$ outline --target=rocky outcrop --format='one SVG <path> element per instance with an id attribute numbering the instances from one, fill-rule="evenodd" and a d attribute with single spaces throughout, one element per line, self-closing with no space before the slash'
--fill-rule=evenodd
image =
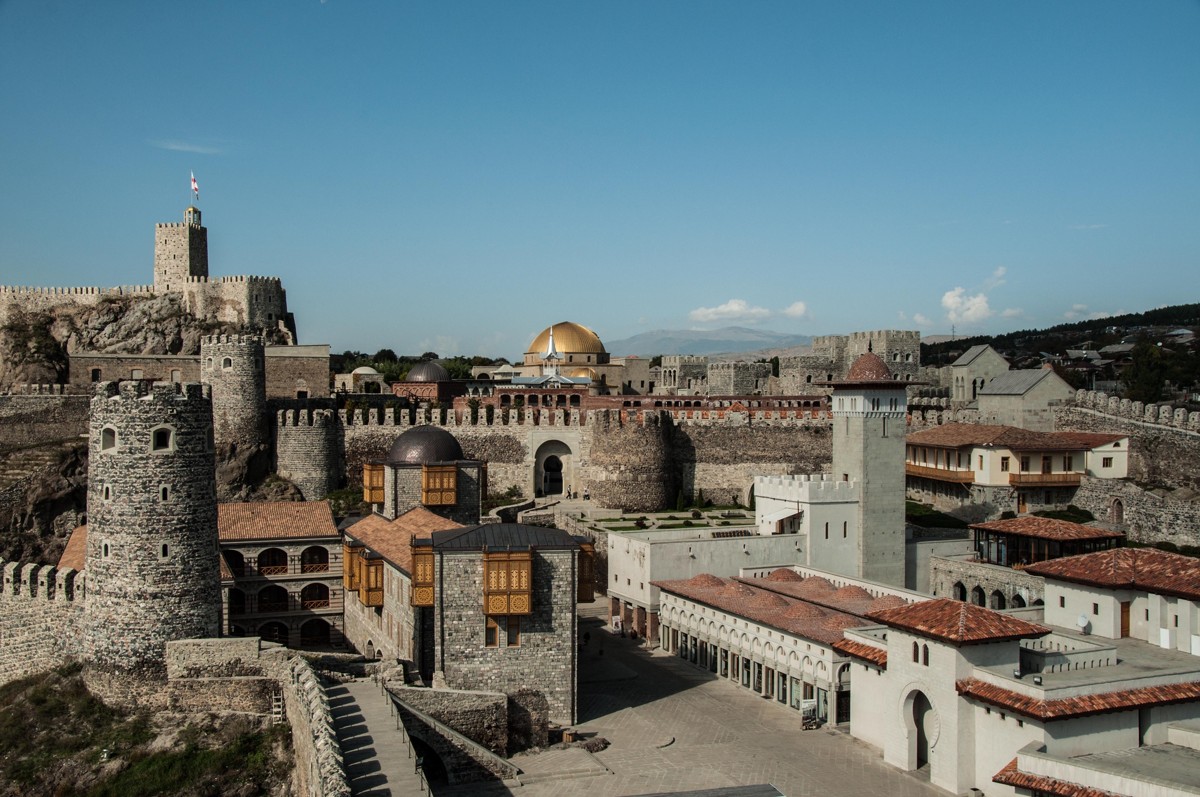
<path id="1" fill-rule="evenodd" d="M 112 295 L 94 304 L 63 304 L 33 311 L 14 310 L 0 329 L 0 391 L 20 383 L 43 384 L 65 381 L 69 354 L 83 351 L 116 354 L 199 354 L 201 337 L 208 334 L 257 332 L 267 335 L 267 342 L 288 342 L 286 332 L 279 329 L 244 328 L 208 317 L 196 317 L 185 308 L 182 294 Z"/>

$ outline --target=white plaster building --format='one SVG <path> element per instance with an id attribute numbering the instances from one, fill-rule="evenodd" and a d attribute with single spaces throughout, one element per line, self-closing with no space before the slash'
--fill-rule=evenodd
<path id="1" fill-rule="evenodd" d="M 846 628 L 854 627 L 872 612 L 926 599 L 920 594 L 798 567 L 754 570 L 752 577 L 722 578 L 707 573 L 684 580 L 655 582 L 661 593 L 661 648 L 797 712 L 797 723 L 803 715 L 823 722 L 846 723 L 851 711 L 850 675 L 851 659 L 834 648 Z"/>
<path id="2" fill-rule="evenodd" d="M 1047 579 L 1046 625 L 1039 610 L 1010 615 L 945 598 L 870 613 L 879 624 L 849 631 L 834 649 L 856 658 L 850 734 L 880 749 L 887 762 L 906 771 L 928 767 L 931 783 L 956 795 L 974 788 L 988 795 L 1192 794 L 1200 787 L 1197 771 L 1181 775 L 1188 789 L 1164 783 L 1153 768 L 1129 763 L 1146 748 L 1196 737 L 1180 731 L 1180 723 L 1200 723 L 1200 660 L 1181 649 L 1180 637 L 1194 635 L 1200 588 L 1200 561 L 1154 551 L 1120 549 L 1042 563 L 1031 569 Z M 1171 634 L 1177 617 L 1182 631 Z"/>

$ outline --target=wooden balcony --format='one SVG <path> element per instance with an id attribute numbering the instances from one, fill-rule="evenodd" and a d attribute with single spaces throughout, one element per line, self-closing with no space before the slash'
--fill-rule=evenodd
<path id="1" fill-rule="evenodd" d="M 1009 484 L 1014 487 L 1055 487 L 1080 486 L 1082 473 L 1009 473 Z"/>
<path id="2" fill-rule="evenodd" d="M 940 481 L 958 484 L 972 484 L 974 480 L 974 472 L 968 469 L 956 470 L 923 466 L 910 463 L 905 463 L 906 475 L 920 477 Z"/>

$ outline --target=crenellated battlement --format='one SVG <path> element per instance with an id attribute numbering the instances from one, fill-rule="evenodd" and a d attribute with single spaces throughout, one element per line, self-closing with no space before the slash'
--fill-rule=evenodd
<path id="1" fill-rule="evenodd" d="M 258 334 L 218 334 L 202 336 L 201 340 L 202 346 L 210 346 L 227 344 L 256 346 L 264 346 L 265 344 L 263 336 Z"/>
<path id="2" fill-rule="evenodd" d="M 282 410 L 277 412 L 277 426 L 282 427 L 315 427 L 319 428 L 336 426 L 337 416 L 334 410 L 318 408 L 308 407 Z"/>
<path id="3" fill-rule="evenodd" d="M 35 395 L 56 396 L 67 395 L 69 386 L 58 384 L 13 384 L 7 391 L 7 395 L 16 395 L 31 396 Z"/>
<path id="4" fill-rule="evenodd" d="M 8 562 L 0 558 L 0 571 L 3 575 L 3 583 L 0 601 L 22 600 L 45 602 L 74 602 L 78 596 L 81 600 L 85 594 L 84 585 L 85 577 L 83 573 L 70 568 L 60 570 L 53 566 L 30 563 Z"/>
<path id="5" fill-rule="evenodd" d="M 809 503 L 858 501 L 862 493 L 862 486 L 860 482 L 835 479 L 830 474 L 802 474 L 800 475 L 781 475 L 759 476 L 755 478 L 754 488 L 756 497 L 765 500 L 800 501 Z"/>
<path id="6" fill-rule="evenodd" d="M 70 300 L 76 297 L 90 297 L 98 299 L 107 296 L 153 295 L 155 290 L 153 285 L 127 285 L 125 286 L 103 287 L 90 286 L 74 287 L 4 286 L 0 286 L 0 298 L 24 299 L 37 298 Z"/>
<path id="7" fill-rule="evenodd" d="M 94 395 L 100 398 L 119 398 L 133 400 L 149 399 L 160 401 L 172 401 L 179 398 L 191 400 L 202 399 L 211 399 L 211 388 L 208 384 L 156 382 L 151 384 L 141 380 L 109 381 L 97 383 Z"/>
<path id="8" fill-rule="evenodd" d="M 1200 432 L 1200 412 L 1189 412 L 1184 408 L 1175 408 L 1170 405 L 1150 404 L 1124 399 L 1101 392 L 1080 390 L 1075 393 L 1074 400 L 1076 405 L 1103 414 L 1139 422 L 1196 432 Z"/>

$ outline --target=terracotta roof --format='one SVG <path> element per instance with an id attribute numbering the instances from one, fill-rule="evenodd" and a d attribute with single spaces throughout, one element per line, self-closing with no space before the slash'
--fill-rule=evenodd
<path id="1" fill-rule="evenodd" d="M 1127 435 L 1111 433 L 1065 432 L 1054 433 L 1065 440 L 1076 443 L 1079 447 L 1091 449 L 1116 442 L 1127 438 Z"/>
<path id="2" fill-rule="evenodd" d="M 1062 520 L 1030 515 L 975 524 L 971 524 L 971 528 L 992 531 L 1011 535 L 1061 541 L 1123 538 L 1122 533 Z"/>
<path id="3" fill-rule="evenodd" d="M 236 541 L 331 537 L 336 538 L 338 533 L 328 501 L 308 502 L 270 502 L 224 503 L 218 504 L 218 533 L 220 541 Z"/>
<path id="4" fill-rule="evenodd" d="M 1047 700 L 1030 696 L 975 679 L 964 679 L 956 682 L 957 693 L 1042 721 L 1051 721 L 1111 712 L 1200 700 L 1200 682 L 1190 682 L 1135 688 L 1103 693 L 1087 694 Z"/>
<path id="5" fill-rule="evenodd" d="M 882 358 L 872 352 L 868 352 L 859 356 L 850 367 L 846 375 L 845 381 L 886 381 L 894 379 L 890 370 Z"/>
<path id="6" fill-rule="evenodd" d="M 992 778 L 994 782 L 1056 797 L 1121 797 L 1118 793 L 1107 791 L 1072 783 L 1055 778 L 1022 772 L 1018 768 L 1017 758 L 1015 758 Z"/>
<path id="7" fill-rule="evenodd" d="M 887 661 L 887 653 L 885 649 L 878 648 L 868 644 L 843 638 L 832 644 L 833 649 L 845 655 L 862 659 L 874 664 L 882 669 L 886 669 Z"/>
<path id="8" fill-rule="evenodd" d="M 57 569 L 62 570 L 69 568 L 79 571 L 85 570 L 87 543 L 87 525 L 82 525 L 75 528 L 72 532 L 57 564 Z"/>
<path id="9" fill-rule="evenodd" d="M 735 578 L 734 580 L 754 588 L 759 588 L 830 609 L 863 618 L 869 618 L 873 611 L 907 605 L 907 601 L 892 595 L 874 597 L 863 588 L 853 585 L 836 588 L 825 578 L 818 576 L 803 577 L 789 569 L 775 570 L 765 578 Z M 778 574 L 791 573 L 794 578 Z"/>
<path id="10" fill-rule="evenodd" d="M 1111 589 L 1136 589 L 1194 600 L 1200 599 L 1200 559 L 1150 548 L 1117 548 L 1110 550 L 1047 561 L 1028 566 L 1027 572 L 1039 576 Z"/>
<path id="11" fill-rule="evenodd" d="M 1105 435 L 1082 435 L 1075 433 L 1049 432 L 1039 432 L 1001 425 L 954 423 L 946 424 L 912 432 L 906 436 L 907 444 L 946 448 L 961 448 L 971 446 L 985 446 L 1008 448 L 1014 451 L 1070 451 L 1087 450 L 1097 445 L 1111 442 L 1124 437 Z M 1094 439 L 1105 438 L 1101 443 L 1093 443 Z"/>
<path id="12" fill-rule="evenodd" d="M 861 617 L 814 604 L 797 598 L 788 597 L 771 590 L 752 586 L 746 580 L 721 578 L 710 574 L 702 574 L 686 580 L 652 581 L 653 585 L 666 592 L 684 597 L 757 623 L 829 645 L 844 638 L 844 629 L 863 625 Z M 766 583 L 766 579 L 757 579 L 761 582 Z"/>
<path id="13" fill-rule="evenodd" d="M 869 617 L 879 622 L 924 636 L 958 645 L 973 644 L 1043 636 L 1050 633 L 1050 629 L 1015 617 L 972 604 L 945 598 L 936 598 L 931 600 L 896 608 L 879 610 L 870 613 Z"/>
<path id="14" fill-rule="evenodd" d="M 381 515 L 370 515 L 345 529 L 346 538 L 359 541 L 405 572 L 412 574 L 412 551 L 411 542 L 413 538 L 425 538 L 435 531 L 463 528 L 462 526 L 422 507 L 416 507 L 390 521 Z"/>

